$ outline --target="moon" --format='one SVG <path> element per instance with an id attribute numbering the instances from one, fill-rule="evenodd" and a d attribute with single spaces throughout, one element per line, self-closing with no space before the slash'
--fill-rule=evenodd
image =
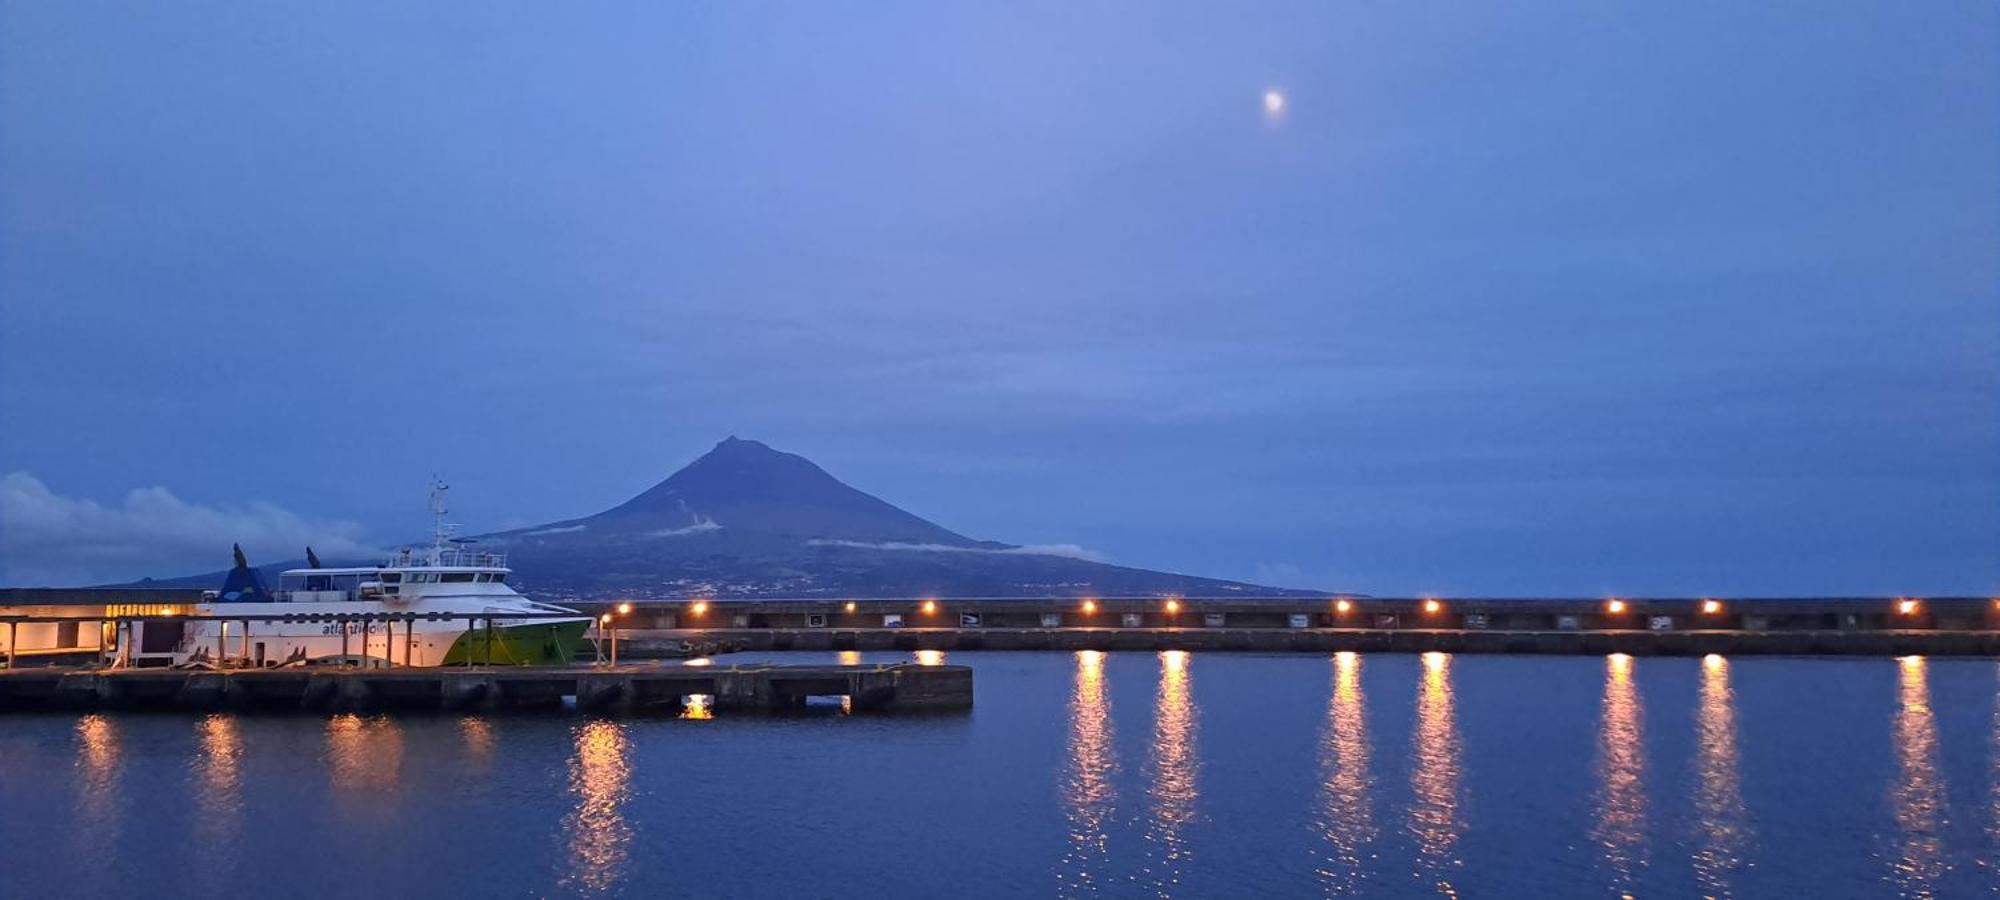
<path id="1" fill-rule="evenodd" d="M 1263 96 L 1263 105 L 1267 115 L 1274 116 L 1282 114 L 1286 106 L 1287 101 L 1285 96 L 1277 90 L 1267 90 Z"/>

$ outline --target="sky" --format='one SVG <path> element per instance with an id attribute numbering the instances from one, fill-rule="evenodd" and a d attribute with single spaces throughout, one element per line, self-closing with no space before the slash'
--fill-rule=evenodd
<path id="1" fill-rule="evenodd" d="M 639 492 L 732 434 L 805 455 L 853 485 L 979 539 L 1079 545 L 1118 563 L 1309 588 L 1405 595 L 2000 594 L 2000 7 L 1990 3 L 1092 3 L 645 4 L 0 2 L 0 584 L 70 584 L 221 569 L 236 539 L 256 556 L 383 546 L 426 532 L 425 482 L 442 474 L 469 529 L 519 527 L 598 511 Z"/>

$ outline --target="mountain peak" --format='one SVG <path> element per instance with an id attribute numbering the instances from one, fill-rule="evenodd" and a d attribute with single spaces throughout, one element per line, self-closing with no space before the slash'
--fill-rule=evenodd
<path id="1" fill-rule="evenodd" d="M 878 542 L 908 542 L 972 547 L 979 544 L 843 483 L 806 458 L 732 435 L 668 478 L 617 507 L 583 521 L 603 524 L 596 530 L 677 529 L 715 526 L 735 532 L 809 539 Z"/>

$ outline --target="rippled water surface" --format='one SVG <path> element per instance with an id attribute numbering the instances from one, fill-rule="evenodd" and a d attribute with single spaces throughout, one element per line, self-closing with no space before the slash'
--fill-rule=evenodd
<path id="1" fill-rule="evenodd" d="M 2000 889 L 2000 665 L 1990 661 L 1520 657 L 960 653 L 946 660 L 976 667 L 977 710 L 954 717 L 807 716 L 605 720 L 574 716 L 14 715 L 0 720 L 0 893 L 11 896 L 150 895 L 532 896 L 590 894 L 740 896 L 1075 894 L 1226 896 L 1344 893 L 1488 896 L 1960 896 Z M 763 654 L 742 661 L 830 662 L 833 654 Z M 903 660 L 896 654 L 843 654 L 843 662 Z"/>

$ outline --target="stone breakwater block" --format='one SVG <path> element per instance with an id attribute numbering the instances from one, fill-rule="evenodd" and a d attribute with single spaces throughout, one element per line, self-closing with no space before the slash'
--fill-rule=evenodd
<path id="1" fill-rule="evenodd" d="M 447 710 L 460 711 L 483 709 L 493 703 L 498 696 L 492 679 L 462 676 L 445 677 L 442 687 L 441 705 Z"/>
<path id="2" fill-rule="evenodd" d="M 221 672 L 193 672 L 186 676 L 175 693 L 174 702 L 177 706 L 193 708 L 211 708 L 221 706 L 228 697 L 228 677 Z"/>
<path id="3" fill-rule="evenodd" d="M 49 698 L 51 702 L 61 706 L 80 707 L 94 706 L 101 701 L 115 699 L 115 689 L 109 681 L 94 673 L 77 672 L 64 674 L 57 683 Z"/>

